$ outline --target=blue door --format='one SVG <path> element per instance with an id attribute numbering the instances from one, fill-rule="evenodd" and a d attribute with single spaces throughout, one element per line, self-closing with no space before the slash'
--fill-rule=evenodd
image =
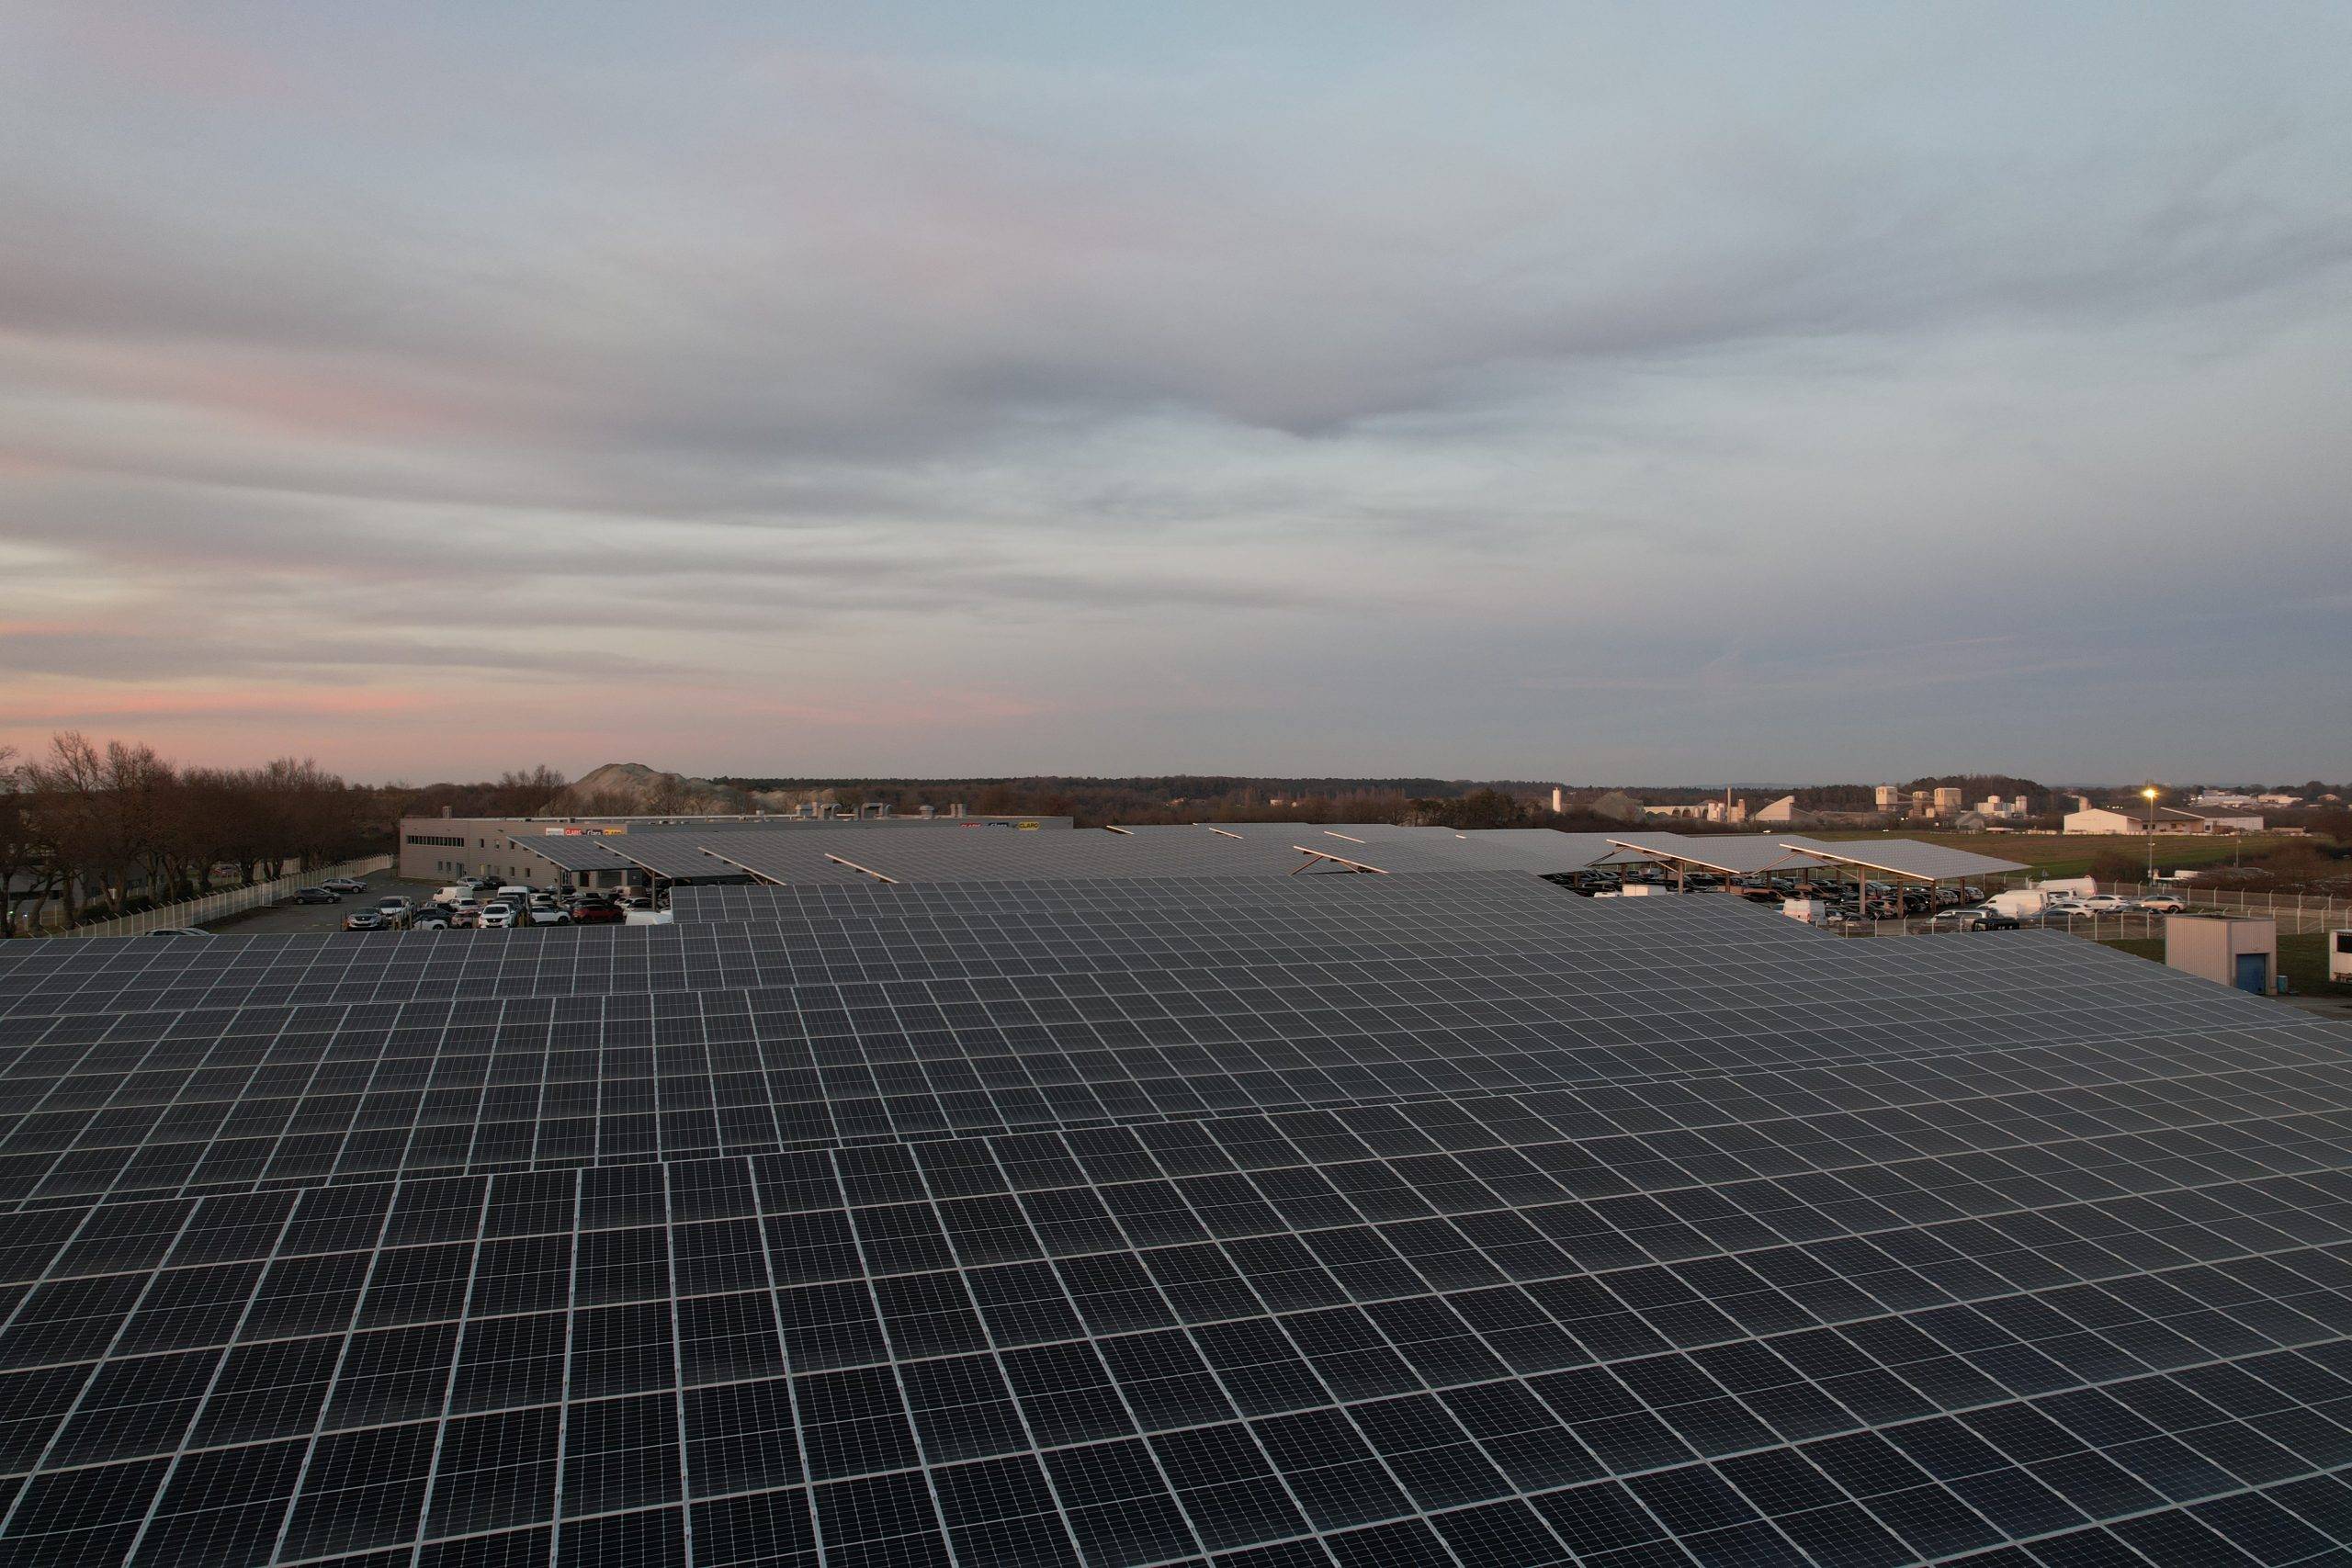
<path id="1" fill-rule="evenodd" d="M 2242 953 L 2235 956 L 2235 985 L 2237 988 L 2259 995 L 2267 993 L 2268 956 L 2261 953 Z"/>

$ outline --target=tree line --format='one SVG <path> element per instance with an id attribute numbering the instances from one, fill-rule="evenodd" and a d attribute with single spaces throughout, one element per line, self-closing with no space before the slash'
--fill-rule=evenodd
<path id="1" fill-rule="evenodd" d="M 391 849 L 402 816 L 518 816 L 538 811 L 567 784 L 562 773 L 544 765 L 474 784 L 356 785 L 307 760 L 286 756 L 249 769 L 177 765 L 141 742 L 96 741 L 72 731 L 54 734 L 47 750 L 28 757 L 0 746 L 0 937 L 25 934 L 45 923 L 70 925 L 118 917 Z"/>
<path id="2" fill-rule="evenodd" d="M 278 876 L 295 864 L 320 865 L 365 852 L 383 837 L 370 792 L 356 789 L 308 759 L 280 758 L 250 769 L 182 767 L 145 745 L 122 741 L 95 742 L 77 732 L 63 732 L 38 755 L 25 758 L 0 748 L 0 935 L 34 929 L 59 908 L 64 924 L 107 918 Z"/>

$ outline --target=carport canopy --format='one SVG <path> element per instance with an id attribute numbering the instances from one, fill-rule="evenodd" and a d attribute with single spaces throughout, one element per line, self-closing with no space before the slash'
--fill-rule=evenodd
<path id="1" fill-rule="evenodd" d="M 1694 837 L 1676 834 L 1648 834 L 1611 839 L 1608 842 L 1633 856 L 1734 876 L 1744 876 L 1772 870 L 1816 867 L 1830 863 L 1806 851 L 1795 849 L 1770 839 L 1754 836 Z"/>
<path id="2" fill-rule="evenodd" d="M 1958 881 L 2028 870 L 2021 863 L 1915 840 L 1902 839 L 1826 841 L 1798 837 L 1783 837 L 1775 840 L 1782 847 L 1844 868 L 1870 872 L 1896 878 L 1929 883 Z"/>

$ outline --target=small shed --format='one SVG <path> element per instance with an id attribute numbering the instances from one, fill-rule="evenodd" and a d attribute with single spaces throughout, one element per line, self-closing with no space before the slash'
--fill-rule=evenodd
<path id="1" fill-rule="evenodd" d="M 2277 923 L 2274 919 L 2212 915 L 2174 915 L 2165 921 L 2165 961 L 2168 965 L 2203 978 L 2260 995 L 2270 995 L 2277 987 Z"/>

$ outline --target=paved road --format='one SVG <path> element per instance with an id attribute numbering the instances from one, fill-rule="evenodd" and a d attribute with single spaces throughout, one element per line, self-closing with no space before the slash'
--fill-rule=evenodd
<path id="1" fill-rule="evenodd" d="M 366 878 L 369 890 L 366 895 L 347 894 L 338 905 L 279 905 L 209 922 L 207 929 L 234 934 L 275 934 L 341 931 L 343 917 L 356 908 L 372 906 L 379 897 L 401 895 L 418 904 L 426 903 L 443 884 L 403 881 L 389 873 L 378 873 Z"/>

